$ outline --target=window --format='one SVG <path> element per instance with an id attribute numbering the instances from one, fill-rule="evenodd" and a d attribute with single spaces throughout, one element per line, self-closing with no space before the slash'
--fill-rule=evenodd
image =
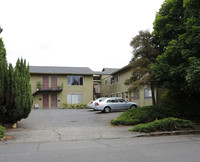
<path id="1" fill-rule="evenodd" d="M 115 99 L 111 99 L 106 102 L 108 103 L 117 103 L 119 101 Z"/>
<path id="2" fill-rule="evenodd" d="M 117 101 L 121 103 L 126 102 L 124 99 L 120 99 Z"/>
<path id="3" fill-rule="evenodd" d="M 115 76 L 116 80 L 115 78 L 116 82 L 117 83 L 118 83 L 120 78 L 119 77 L 120 75 L 119 74 Z"/>
<path id="4" fill-rule="evenodd" d="M 83 76 L 82 76 L 68 75 L 67 77 L 67 81 L 68 85 L 83 85 Z"/>
<path id="5" fill-rule="evenodd" d="M 151 89 L 147 88 L 145 88 L 144 91 L 144 98 L 151 98 L 152 96 Z"/>
<path id="6" fill-rule="evenodd" d="M 135 100 L 139 100 L 139 90 L 137 90 L 133 92 L 133 99 Z"/>
<path id="7" fill-rule="evenodd" d="M 111 77 L 111 84 L 115 83 L 114 82 L 114 77 Z"/>
<path id="8" fill-rule="evenodd" d="M 120 97 L 120 93 L 116 93 L 116 97 Z"/>
<path id="9" fill-rule="evenodd" d="M 105 85 L 108 85 L 108 79 L 105 79 Z"/>
<path id="10" fill-rule="evenodd" d="M 83 95 L 81 94 L 67 94 L 67 102 L 68 104 L 72 104 L 76 103 L 76 104 L 84 102 L 83 101 Z"/>
<path id="11" fill-rule="evenodd" d="M 110 96 L 113 97 L 114 97 L 114 94 L 112 92 Z"/>

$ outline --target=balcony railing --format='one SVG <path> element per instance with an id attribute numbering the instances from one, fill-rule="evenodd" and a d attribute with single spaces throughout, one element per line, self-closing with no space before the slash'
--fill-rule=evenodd
<path id="1" fill-rule="evenodd" d="M 43 86 L 40 82 L 38 82 L 36 87 L 36 91 L 32 94 L 35 95 L 40 92 L 61 92 L 63 89 L 63 83 L 57 83 L 57 86 L 53 85 L 55 86 L 51 86 L 51 83 L 48 88 L 44 87 Z"/>

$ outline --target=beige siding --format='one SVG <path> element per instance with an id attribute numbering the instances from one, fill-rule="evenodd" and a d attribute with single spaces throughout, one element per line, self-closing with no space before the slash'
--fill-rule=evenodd
<path id="1" fill-rule="evenodd" d="M 67 75 L 56 75 L 57 77 L 57 82 L 58 86 L 63 85 L 63 90 L 60 92 L 39 92 L 35 95 L 33 97 L 33 109 L 35 104 L 38 104 L 41 109 L 43 106 L 43 95 L 44 93 L 49 94 L 49 106 L 51 109 L 51 94 L 56 93 L 57 95 L 57 108 L 58 108 L 62 107 L 63 103 L 67 103 L 67 94 L 82 94 L 83 96 L 83 103 L 86 104 L 90 101 L 93 100 L 93 76 L 87 75 L 89 76 L 83 76 L 83 85 L 73 86 L 71 86 L 67 85 Z M 30 81 L 32 88 L 32 93 L 35 93 L 37 90 L 37 83 L 39 82 L 43 83 L 43 75 L 37 74 L 31 74 L 31 78 Z M 51 87 L 51 76 L 53 75 L 48 75 L 49 77 L 49 87 Z"/>
<path id="2" fill-rule="evenodd" d="M 110 96 L 110 77 L 111 79 L 110 75 L 102 75 L 101 78 L 101 89 L 100 94 L 102 97 L 109 96 Z M 105 83 L 106 78 L 108 80 L 108 84 L 106 86 Z"/>
<path id="3" fill-rule="evenodd" d="M 144 89 L 145 87 L 140 89 L 139 92 L 139 99 L 135 100 L 133 98 L 133 93 L 130 93 L 128 90 L 129 86 L 128 86 L 124 84 L 125 80 L 130 78 L 131 76 L 131 69 L 127 68 L 125 68 L 120 71 L 112 76 L 113 75 L 105 75 L 101 77 L 101 96 L 106 96 L 107 94 L 110 98 L 110 96 L 112 93 L 115 97 L 117 93 L 120 93 L 120 97 L 122 97 L 122 92 L 124 95 L 124 99 L 128 100 L 126 101 L 131 101 L 135 102 L 141 106 L 145 106 L 152 105 L 152 98 L 145 98 L 144 95 Z M 110 84 L 111 77 L 117 78 L 116 77 L 116 75 L 119 75 L 119 82 L 116 82 L 116 78 L 115 81 L 113 84 Z M 104 83 L 106 78 L 107 80 L 108 78 L 108 85 L 105 85 Z"/>

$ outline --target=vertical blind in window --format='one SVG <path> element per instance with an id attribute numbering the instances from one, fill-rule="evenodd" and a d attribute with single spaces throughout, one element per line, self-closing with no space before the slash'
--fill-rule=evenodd
<path id="1" fill-rule="evenodd" d="M 84 102 L 83 101 L 83 95 L 81 94 L 67 94 L 67 103 L 70 104 L 74 104 L 75 103 L 76 104 Z"/>

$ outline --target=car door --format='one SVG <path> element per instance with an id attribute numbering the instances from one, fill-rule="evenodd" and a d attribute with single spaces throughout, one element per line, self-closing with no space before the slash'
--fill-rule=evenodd
<path id="1" fill-rule="evenodd" d="M 111 109 L 112 110 L 120 109 L 118 107 L 118 101 L 115 99 L 111 99 L 107 101 L 107 107 L 108 105 Z"/>
<path id="2" fill-rule="evenodd" d="M 129 109 L 129 105 L 128 102 L 123 99 L 118 99 L 119 110 L 120 109 Z"/>

